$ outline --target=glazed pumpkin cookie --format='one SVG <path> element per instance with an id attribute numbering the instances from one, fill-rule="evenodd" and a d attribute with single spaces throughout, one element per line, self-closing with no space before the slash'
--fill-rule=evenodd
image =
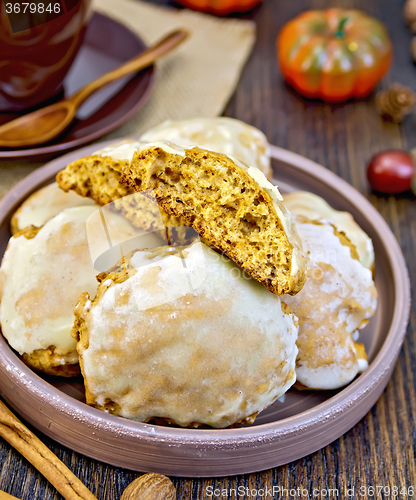
<path id="1" fill-rule="evenodd" d="M 2 333 L 12 347 L 21 354 L 24 361 L 33 368 L 52 375 L 72 376 L 79 372 L 76 344 L 70 333 L 73 323 L 73 310 L 80 295 L 84 292 L 95 293 L 97 287 L 96 276 L 98 272 L 94 267 L 92 259 L 106 253 L 108 246 L 107 235 L 111 235 L 113 243 L 130 241 L 136 237 L 138 230 L 119 215 L 111 212 L 105 215 L 107 234 L 102 228 L 100 215 L 96 206 L 84 206 L 65 210 L 49 221 L 41 228 L 29 227 L 11 238 L 0 268 L 0 319 Z M 104 259 L 108 264 L 106 270 L 119 260 L 120 252 L 116 259 L 111 259 L 111 255 Z M 87 227 L 92 219 L 94 227 L 87 231 Z"/>
<path id="2" fill-rule="evenodd" d="M 232 157 L 198 148 L 185 149 L 166 141 L 159 141 L 144 146 L 136 152 L 130 164 L 124 171 L 123 180 L 137 191 L 153 189 L 157 202 L 167 212 L 183 219 L 184 223 L 191 226 L 211 245 L 217 247 L 241 267 L 250 275 L 276 294 L 295 294 L 301 290 L 306 277 L 306 263 L 301 244 L 290 215 L 282 204 L 282 198 L 277 188 L 271 184 L 257 168 L 247 166 Z"/>
<path id="3" fill-rule="evenodd" d="M 27 364 L 50 374 L 56 374 L 59 366 L 61 375 L 70 376 L 79 372 L 77 354 L 74 342 L 70 335 L 70 327 L 74 307 L 79 294 L 86 290 L 94 291 L 96 272 L 91 263 L 85 231 L 85 220 L 97 209 L 94 207 L 79 207 L 65 210 L 41 228 L 28 228 L 11 239 L 3 259 L 0 271 L 2 286 L 0 307 L 2 332 L 10 345 L 22 355 Z"/>
<path id="4" fill-rule="evenodd" d="M 332 223 L 340 231 L 344 232 L 351 242 L 356 248 L 359 259 L 363 266 L 374 272 L 375 257 L 373 244 L 371 239 L 357 223 L 349 212 L 334 210 L 324 199 L 317 195 L 306 191 L 295 191 L 284 195 L 284 204 L 293 215 L 297 215 L 304 216 L 311 220 L 320 220 Z"/>
<path id="5" fill-rule="evenodd" d="M 144 133 L 139 140 L 143 142 L 151 142 L 159 140 L 167 140 L 181 146 L 186 147 L 198 146 L 204 149 L 233 156 L 246 164 L 257 168 L 263 172 L 268 179 L 273 175 L 270 162 L 269 144 L 265 136 L 260 130 L 237 119 L 225 117 L 216 117 L 214 118 L 196 118 L 176 121 L 168 120 Z"/>
<path id="6" fill-rule="evenodd" d="M 360 263 L 356 249 L 344 234 L 339 232 L 329 223 L 313 221 L 300 216 L 294 218 L 308 258 L 308 274 L 305 285 L 299 294 L 294 297 L 286 296 L 282 298 L 292 309 L 299 319 L 299 335 L 297 343 L 299 350 L 296 363 L 297 387 L 303 388 L 327 390 L 340 388 L 348 383 L 359 373 L 365 370 L 368 364 L 364 345 L 357 342 L 359 332 L 367 323 L 376 310 L 377 294 L 372 277 L 372 273 Z"/>
<path id="7" fill-rule="evenodd" d="M 67 377 L 77 376 L 80 373 L 77 353 L 73 348 L 62 345 L 58 347 L 52 345 L 48 347 L 36 349 L 30 352 L 22 352 L 21 355 L 24 362 L 33 369 L 52 375 L 57 375 Z M 2 328 L 3 336 L 13 338 L 14 334 L 12 325 L 16 320 L 20 322 L 15 313 L 20 307 L 19 300 L 17 300 L 14 311 L 6 305 L 5 311 L 2 311 L 1 302 L 0 303 L 0 313 L 3 314 L 3 324 Z M 14 259 L 6 252 L 5 257 L 0 268 L 0 302 L 4 293 L 12 293 L 9 281 L 9 266 L 14 268 L 14 264 L 9 261 Z M 15 239 L 23 238 L 22 242 L 26 240 L 33 240 L 42 228 L 29 225 L 22 230 L 15 233 L 14 238 L 9 242 L 8 251 L 14 245 Z M 29 321 L 36 318 L 32 318 L 36 310 L 35 303 L 32 308 L 29 299 L 25 305 L 27 309 L 26 313 L 27 319 L 24 323 L 28 326 Z M 23 330 L 24 337 L 31 334 L 29 327 Z M 26 262 L 22 259 L 18 264 L 24 267 Z M 25 283 L 30 282 L 29 276 L 25 276 Z M 2 302 L 7 304 L 8 298 L 5 297 Z M 12 339 L 11 343 L 12 347 L 15 345 Z M 19 287 L 19 276 L 17 275 L 18 284 Z M 16 252 L 12 248 L 11 253 Z M 59 338 L 59 334 L 55 337 Z"/>
<path id="8" fill-rule="evenodd" d="M 83 293 L 76 308 L 73 334 L 76 339 L 86 390 L 87 403 L 101 410 L 130 419 L 146 422 L 155 418 L 187 427 L 209 426 L 223 428 L 240 422 L 252 423 L 256 415 L 288 390 L 295 381 L 297 322 L 290 310 L 277 296 L 267 291 L 261 284 L 245 275 L 233 262 L 198 241 L 189 247 L 173 249 L 169 247 L 133 252 L 110 271 L 99 276 L 100 283 L 95 298 Z"/>

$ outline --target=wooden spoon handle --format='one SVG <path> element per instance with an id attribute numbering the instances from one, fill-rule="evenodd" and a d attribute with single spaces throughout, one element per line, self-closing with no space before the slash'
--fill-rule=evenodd
<path id="1" fill-rule="evenodd" d="M 129 74 L 145 68 L 151 64 L 157 59 L 174 49 L 188 37 L 189 33 L 186 29 L 180 29 L 169 34 L 153 46 L 138 55 L 121 66 L 103 75 L 97 79 L 91 82 L 67 100 L 72 102 L 77 109 L 92 93 L 111 82 Z"/>
<path id="2" fill-rule="evenodd" d="M 21 423 L 13 413 L 0 401 L 0 435 L 7 441 L 29 461 L 59 492 L 67 500 L 98 500 L 75 475 L 25 426 Z M 8 497 L 2 497 L 6 500 Z"/>

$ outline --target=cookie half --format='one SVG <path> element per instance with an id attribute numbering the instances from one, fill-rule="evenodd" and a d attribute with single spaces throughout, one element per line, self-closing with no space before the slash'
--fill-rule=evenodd
<path id="1" fill-rule="evenodd" d="M 136 227 L 149 232 L 159 231 L 163 226 L 163 232 L 167 227 L 167 235 L 171 243 L 184 244 L 188 242 L 188 232 L 181 220 L 168 214 L 159 208 L 152 198 L 135 194 L 135 190 L 121 182 L 122 170 L 129 165 L 135 151 L 142 143 L 135 141 L 126 140 L 99 150 L 92 155 L 81 158 L 68 165 L 65 169 L 58 173 L 56 179 L 59 186 L 63 191 L 67 192 L 72 190 L 82 197 L 89 197 L 101 206 L 110 205 L 110 209 L 119 213 L 128 220 Z"/>
<path id="2" fill-rule="evenodd" d="M 247 166 L 232 157 L 198 148 L 185 149 L 165 141 L 159 141 L 144 146 L 136 152 L 130 164 L 124 171 L 123 180 L 137 191 L 152 190 L 159 205 L 167 212 L 180 218 L 199 233 L 209 245 L 216 246 L 250 275 L 276 294 L 297 294 L 301 289 L 306 277 L 306 262 L 299 237 L 290 215 L 283 205 L 280 193 L 257 168 Z"/>

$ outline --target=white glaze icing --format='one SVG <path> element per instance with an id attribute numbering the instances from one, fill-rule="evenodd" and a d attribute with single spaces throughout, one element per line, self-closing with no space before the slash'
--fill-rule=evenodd
<path id="1" fill-rule="evenodd" d="M 59 188 L 58 184 L 55 182 L 37 191 L 23 202 L 19 210 L 14 216 L 19 230 L 21 230 L 30 225 L 38 227 L 43 225 L 52 218 L 65 209 L 79 206 L 94 205 L 94 201 L 80 196 L 73 191 L 65 192 Z"/>
<path id="2" fill-rule="evenodd" d="M 246 164 L 261 170 L 267 177 L 271 177 L 270 155 L 268 142 L 264 134 L 256 128 L 236 119 L 224 117 L 198 118 L 176 121 L 166 121 L 144 133 L 139 140 L 146 142 L 151 142 L 157 140 L 167 140 L 184 147 L 198 146 L 204 149 L 229 155 L 237 158 Z"/>
<path id="3" fill-rule="evenodd" d="M 136 150 L 139 149 L 143 142 L 127 139 L 126 140 L 120 141 L 105 147 L 98 150 L 93 153 L 95 155 L 108 156 L 116 160 L 131 161 Z"/>
<path id="4" fill-rule="evenodd" d="M 224 427 L 265 408 L 284 393 L 294 382 L 297 328 L 294 324 L 293 316 L 282 312 L 280 299 L 254 280 L 243 277 L 242 272 L 234 263 L 200 243 L 196 243 L 181 253 L 183 258 L 173 255 L 161 258 L 145 251 L 137 252 L 132 259 L 137 271 L 121 284 L 110 283 L 99 301 L 80 311 L 88 329 L 88 347 L 78 346 L 89 391 L 97 404 L 103 405 L 108 398 L 120 406 L 120 416 L 142 421 L 154 416 L 169 418 L 182 425 L 198 422 L 218 427 Z"/>
<path id="5" fill-rule="evenodd" d="M 293 215 L 302 215 L 312 220 L 326 220 L 334 224 L 339 231 L 343 231 L 356 248 L 360 260 L 363 265 L 369 269 L 373 269 L 374 263 L 374 250 L 371 238 L 365 233 L 355 221 L 351 214 L 335 210 L 322 198 L 312 193 L 304 191 L 298 191 L 284 195 L 284 203 Z"/>

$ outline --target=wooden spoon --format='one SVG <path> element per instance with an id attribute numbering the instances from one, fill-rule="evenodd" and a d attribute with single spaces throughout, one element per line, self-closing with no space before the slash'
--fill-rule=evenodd
<path id="1" fill-rule="evenodd" d="M 105 74 L 88 84 L 71 97 L 25 115 L 0 126 L 0 147 L 17 148 L 45 143 L 58 135 L 67 128 L 74 118 L 77 110 L 86 99 L 97 90 L 109 83 L 133 72 L 144 69 L 155 61 L 175 48 L 188 37 L 189 32 L 183 29 L 173 32 L 151 47 L 121 66 Z"/>
<path id="2" fill-rule="evenodd" d="M 0 435 L 29 461 L 57 490 L 66 500 L 98 500 L 86 487 L 59 459 L 45 444 L 41 441 L 0 401 Z M 176 490 L 169 478 L 160 474 L 151 473 L 140 477 L 131 483 L 123 493 L 122 500 L 176 500 Z M 0 500 L 19 500 L 14 497 L 0 490 Z"/>

